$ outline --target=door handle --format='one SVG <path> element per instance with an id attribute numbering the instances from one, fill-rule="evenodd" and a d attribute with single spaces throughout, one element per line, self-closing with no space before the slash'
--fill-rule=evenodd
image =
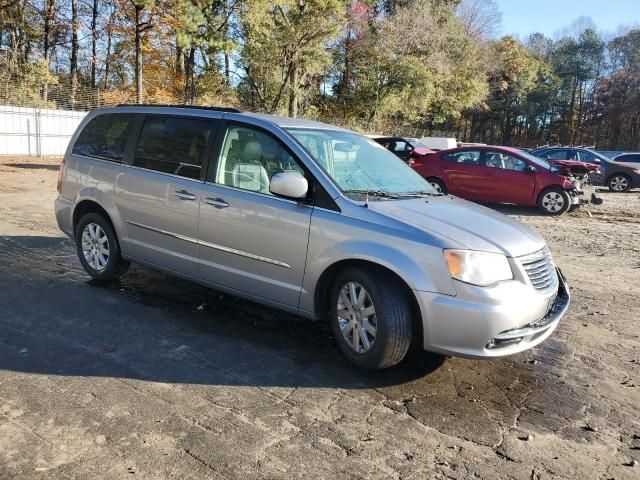
<path id="1" fill-rule="evenodd" d="M 214 198 L 208 197 L 205 199 L 205 203 L 206 203 L 213 206 L 217 208 L 225 208 L 229 206 L 229 203 L 224 200 L 220 198 Z"/>
<path id="2" fill-rule="evenodd" d="M 196 199 L 196 195 L 191 193 L 184 190 L 178 190 L 180 191 L 175 191 L 174 194 L 175 196 L 182 200 L 188 200 L 193 201 Z"/>

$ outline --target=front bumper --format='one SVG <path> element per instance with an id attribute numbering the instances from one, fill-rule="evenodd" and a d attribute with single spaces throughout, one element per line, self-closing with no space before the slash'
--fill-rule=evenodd
<path id="1" fill-rule="evenodd" d="M 558 277 L 558 286 L 556 290 L 544 295 L 527 285 L 516 280 L 497 285 L 490 295 L 473 297 L 464 293 L 455 297 L 425 292 L 415 292 L 422 312 L 424 336 L 424 349 L 443 354 L 473 358 L 489 358 L 515 354 L 531 348 L 545 340 L 553 331 L 568 309 L 570 302 L 569 289 L 560 270 L 556 269 Z M 468 292 L 481 288 L 466 286 Z"/>

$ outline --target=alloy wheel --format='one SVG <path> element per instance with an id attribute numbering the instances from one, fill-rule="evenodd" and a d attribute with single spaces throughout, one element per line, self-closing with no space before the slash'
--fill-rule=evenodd
<path id="1" fill-rule="evenodd" d="M 621 192 L 627 190 L 629 186 L 629 182 L 627 178 L 623 176 L 615 176 L 609 182 L 612 190 L 619 192 Z"/>
<path id="2" fill-rule="evenodd" d="M 554 213 L 559 212 L 564 206 L 565 200 L 560 193 L 556 192 L 548 192 L 543 196 L 542 200 L 542 204 L 545 209 L 549 212 Z"/>
<path id="3" fill-rule="evenodd" d="M 338 324 L 343 337 L 347 344 L 352 350 L 358 353 L 366 353 L 374 346 L 377 330 L 377 320 L 375 308 L 368 292 L 363 286 L 355 282 L 348 282 L 341 289 L 338 299 L 337 308 Z"/>
<path id="4" fill-rule="evenodd" d="M 82 235 L 82 251 L 85 259 L 90 267 L 97 271 L 102 271 L 106 267 L 109 260 L 110 253 L 108 237 L 102 227 L 95 223 L 90 223 L 85 226 Z"/>

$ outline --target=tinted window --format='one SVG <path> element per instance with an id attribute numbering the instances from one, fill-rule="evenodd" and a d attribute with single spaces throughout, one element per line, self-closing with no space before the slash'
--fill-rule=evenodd
<path id="1" fill-rule="evenodd" d="M 128 114 L 105 114 L 96 117 L 89 122 L 80 134 L 74 145 L 72 152 L 74 154 L 96 157 L 116 161 L 122 161 L 131 122 L 132 116 Z"/>
<path id="2" fill-rule="evenodd" d="M 447 154 L 442 157 L 445 160 L 453 162 L 469 164 L 479 164 L 480 160 L 480 151 L 464 151 L 460 152 L 456 152 Z"/>
<path id="3" fill-rule="evenodd" d="M 567 160 L 569 155 L 570 150 L 552 150 L 546 152 L 541 155 L 544 158 L 554 160 Z"/>
<path id="4" fill-rule="evenodd" d="M 397 152 L 402 152 L 409 151 L 413 148 L 405 141 L 403 140 L 396 140 L 394 146 L 393 150 Z"/>
<path id="5" fill-rule="evenodd" d="M 287 149 L 271 136 L 253 128 L 242 126 L 232 126 L 227 130 L 216 174 L 216 183 L 271 195 L 269 188 L 270 179 L 274 174 L 289 171 L 296 171 L 304 175 L 304 171 L 289 153 Z M 316 143 L 311 143 L 307 146 L 317 153 L 324 150 L 324 146 Z"/>
<path id="6" fill-rule="evenodd" d="M 521 172 L 526 170 L 526 163 L 522 160 L 514 156 L 500 152 L 486 151 L 485 164 L 488 167 L 506 170 L 517 171 Z"/>
<path id="7" fill-rule="evenodd" d="M 208 141 L 212 133 L 213 126 L 211 121 L 191 118 L 165 117 L 146 117 L 136 148 L 134 158 L 134 165 L 144 168 L 194 179 L 199 179 L 204 156 Z"/>
<path id="8" fill-rule="evenodd" d="M 640 163 L 640 154 L 631 154 L 629 155 L 622 155 L 613 159 L 617 162 L 636 163 Z"/>
<path id="9" fill-rule="evenodd" d="M 593 163 L 599 163 L 599 159 L 593 154 L 589 152 L 581 150 L 577 150 L 575 156 L 571 158 L 577 160 L 584 162 Z"/>

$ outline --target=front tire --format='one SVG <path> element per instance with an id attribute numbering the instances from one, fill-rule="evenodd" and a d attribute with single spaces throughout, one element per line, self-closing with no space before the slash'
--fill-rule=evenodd
<path id="1" fill-rule="evenodd" d="M 548 215 L 561 215 L 568 211 L 571 207 L 571 198 L 568 192 L 558 187 L 551 187 L 544 190 L 540 195 L 538 201 L 538 208 L 544 213 Z"/>
<path id="2" fill-rule="evenodd" d="M 126 272 L 129 266 L 129 262 L 122 259 L 116 235 L 109 221 L 102 215 L 98 213 L 88 213 L 81 218 L 76 227 L 75 234 L 75 240 L 78 257 L 84 269 L 92 278 L 102 281 L 108 281 L 116 279 Z"/>
<path id="3" fill-rule="evenodd" d="M 409 350 L 412 336 L 410 304 L 408 294 L 404 289 L 397 285 L 398 281 L 385 272 L 372 269 L 348 268 L 338 274 L 334 281 L 329 297 L 329 309 L 332 329 L 341 352 L 353 363 L 362 368 L 371 370 L 387 368 L 401 362 Z"/>
<path id="4" fill-rule="evenodd" d="M 632 187 L 631 178 L 626 175 L 622 174 L 613 174 L 607 181 L 607 185 L 610 191 L 620 193 L 628 191 Z"/>
<path id="5" fill-rule="evenodd" d="M 445 195 L 447 194 L 447 189 L 445 183 L 441 180 L 435 177 L 431 177 L 426 180 L 430 183 L 430 184 L 437 192 L 442 194 Z"/>

